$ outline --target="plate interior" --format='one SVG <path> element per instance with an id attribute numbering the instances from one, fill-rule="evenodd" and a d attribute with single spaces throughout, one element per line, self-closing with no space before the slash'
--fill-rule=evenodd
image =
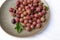
<path id="1" fill-rule="evenodd" d="M 0 23 L 3 30 L 9 34 L 14 36 L 21 37 L 26 37 L 34 35 L 41 32 L 42 31 L 46 28 L 46 26 L 48 23 L 50 17 L 50 13 L 49 9 L 46 15 L 45 15 L 47 20 L 45 21 L 47 22 L 43 23 L 43 26 L 39 29 L 34 29 L 33 31 L 29 32 L 28 32 L 24 30 L 22 31 L 24 32 L 19 33 L 18 34 L 14 28 L 15 28 L 15 25 L 11 23 L 11 21 L 13 17 L 11 16 L 9 11 L 8 11 L 10 7 L 15 7 L 16 1 L 17 0 L 8 0 L 1 6 L 0 11 Z M 43 0 L 41 1 L 45 4 L 44 5 L 48 6 L 46 2 Z"/>

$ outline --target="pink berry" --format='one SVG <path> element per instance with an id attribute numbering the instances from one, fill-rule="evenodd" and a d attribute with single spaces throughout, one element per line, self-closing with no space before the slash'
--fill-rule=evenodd
<path id="1" fill-rule="evenodd" d="M 30 16 L 26 16 L 26 19 L 30 19 Z"/>
<path id="2" fill-rule="evenodd" d="M 24 17 L 24 14 L 21 14 L 21 17 Z"/>
<path id="3" fill-rule="evenodd" d="M 46 19 L 43 17 L 42 16 L 40 20 L 42 21 L 40 22 L 45 22 Z"/>
<path id="4" fill-rule="evenodd" d="M 43 10 L 46 10 L 46 8 L 47 7 L 43 6 Z"/>
<path id="5" fill-rule="evenodd" d="M 27 15 L 27 12 L 25 11 L 22 13 L 25 15 Z"/>
<path id="6" fill-rule="evenodd" d="M 14 12 L 14 8 L 10 8 L 9 10 L 10 12 Z"/>
<path id="7" fill-rule="evenodd" d="M 21 15 L 22 11 L 16 11 L 16 16 L 17 14 Z"/>
<path id="8" fill-rule="evenodd" d="M 33 18 L 33 21 L 36 21 L 37 19 L 38 18 Z"/>
<path id="9" fill-rule="evenodd" d="M 34 10 L 34 7 L 32 5 L 31 10 Z"/>
<path id="10" fill-rule="evenodd" d="M 33 4 L 28 4 L 29 7 L 33 6 L 31 5 Z"/>
<path id="11" fill-rule="evenodd" d="M 32 28 L 30 29 L 34 29 L 35 28 L 34 25 L 29 26 Z"/>
<path id="12" fill-rule="evenodd" d="M 25 25 L 27 22 L 28 24 L 28 20 L 24 20 Z"/>
<path id="13" fill-rule="evenodd" d="M 25 24 L 28 26 L 26 27 L 30 27 L 30 23 Z"/>
<path id="14" fill-rule="evenodd" d="M 22 11 L 24 12 L 25 10 L 23 7 Z"/>
<path id="15" fill-rule="evenodd" d="M 36 28 L 40 28 L 41 26 L 42 25 L 38 24 L 37 23 Z"/>
<path id="16" fill-rule="evenodd" d="M 25 6 L 26 11 L 28 8 L 29 10 L 29 6 Z"/>
<path id="17" fill-rule="evenodd" d="M 38 14 L 34 14 L 34 17 L 38 17 Z"/>
<path id="18" fill-rule="evenodd" d="M 40 19 L 37 19 L 37 23 L 40 23 Z"/>
<path id="19" fill-rule="evenodd" d="M 38 14 L 41 18 L 42 15 L 43 17 L 42 12 L 39 12 Z"/>
<path id="20" fill-rule="evenodd" d="M 20 18 L 20 14 L 16 14 L 16 17 Z"/>
<path id="21" fill-rule="evenodd" d="M 43 9 L 43 6 L 39 6 L 40 10 Z"/>
<path id="22" fill-rule="evenodd" d="M 39 0 L 33 0 L 34 4 L 35 3 L 39 2 Z"/>
<path id="23" fill-rule="evenodd" d="M 24 0 L 24 2 L 27 2 L 27 0 Z"/>
<path id="24" fill-rule="evenodd" d="M 24 0 L 20 0 L 21 4 Z"/>
<path id="25" fill-rule="evenodd" d="M 20 20 L 20 22 L 23 22 L 24 21 L 21 17 Z"/>
<path id="26" fill-rule="evenodd" d="M 20 7 L 23 8 L 25 7 L 21 4 Z"/>
<path id="27" fill-rule="evenodd" d="M 19 18 L 14 19 L 17 21 L 15 22 L 19 22 Z"/>
<path id="28" fill-rule="evenodd" d="M 31 0 L 27 0 L 27 3 L 31 3 Z"/>
<path id="29" fill-rule="evenodd" d="M 33 22 L 33 25 L 36 25 L 36 22 Z"/>
<path id="30" fill-rule="evenodd" d="M 26 31 L 30 31 L 32 29 L 30 27 L 26 27 Z"/>
<path id="31" fill-rule="evenodd" d="M 31 10 L 29 9 L 28 8 L 26 12 L 28 13 L 29 16 L 31 14 Z"/>
<path id="32" fill-rule="evenodd" d="M 25 1 L 24 0 L 23 5 L 27 5 L 27 2 Z"/>
<path id="33" fill-rule="evenodd" d="M 31 15 L 29 16 L 32 18 L 35 16 Z"/>
<path id="34" fill-rule="evenodd" d="M 46 14 L 46 10 L 42 10 L 42 13 L 43 15 Z"/>
<path id="35" fill-rule="evenodd" d="M 32 2 L 34 0 L 29 0 Z"/>
<path id="36" fill-rule="evenodd" d="M 25 28 L 26 24 L 25 23 L 21 23 L 23 27 L 24 26 Z"/>
<path id="37" fill-rule="evenodd" d="M 15 17 L 16 15 L 13 13 L 11 13 L 11 16 Z"/>
<path id="38" fill-rule="evenodd" d="M 23 19 L 25 20 L 26 18 L 24 15 Z"/>
<path id="39" fill-rule="evenodd" d="M 40 6 L 42 6 L 42 3 L 40 2 L 37 4 Z"/>
<path id="40" fill-rule="evenodd" d="M 19 0 L 16 2 L 16 6 L 19 6 L 20 5 L 20 1 Z"/>
<path id="41" fill-rule="evenodd" d="M 33 6 L 37 6 L 37 3 L 33 3 Z"/>
<path id="42" fill-rule="evenodd" d="M 18 10 L 21 11 L 22 9 L 23 8 L 19 7 Z"/>
<path id="43" fill-rule="evenodd" d="M 42 10 L 38 7 L 36 9 L 36 11 L 40 12 L 38 11 Z"/>
<path id="44" fill-rule="evenodd" d="M 22 11 L 17 12 L 20 14 L 22 14 Z"/>
<path id="45" fill-rule="evenodd" d="M 32 23 L 32 20 L 29 20 L 29 23 Z"/>

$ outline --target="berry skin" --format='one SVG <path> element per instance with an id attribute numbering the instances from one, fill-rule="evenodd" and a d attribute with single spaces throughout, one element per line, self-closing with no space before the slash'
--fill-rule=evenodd
<path id="1" fill-rule="evenodd" d="M 30 31 L 32 29 L 30 27 L 26 27 L 26 31 Z"/>
<path id="2" fill-rule="evenodd" d="M 12 19 L 12 23 L 15 24 L 16 22 L 16 20 L 14 19 Z"/>

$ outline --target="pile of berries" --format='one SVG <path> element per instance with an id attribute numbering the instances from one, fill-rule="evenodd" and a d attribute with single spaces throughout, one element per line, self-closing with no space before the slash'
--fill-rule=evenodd
<path id="1" fill-rule="evenodd" d="M 12 16 L 14 17 L 12 21 L 13 25 L 14 24 L 18 22 L 20 22 L 27 31 L 33 30 L 35 28 L 41 28 L 41 23 L 45 21 L 45 19 L 44 15 L 45 15 L 47 11 L 46 8 L 40 0 L 17 0 L 16 4 L 16 8 L 10 8 L 9 11 L 10 11 Z"/>

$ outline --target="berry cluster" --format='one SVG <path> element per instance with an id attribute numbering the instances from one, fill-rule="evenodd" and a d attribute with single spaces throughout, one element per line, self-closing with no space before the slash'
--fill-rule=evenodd
<path id="1" fill-rule="evenodd" d="M 35 28 L 40 28 L 41 26 L 41 22 L 44 22 L 45 21 L 45 17 L 43 17 L 46 13 L 47 12 L 46 7 L 47 6 L 44 6 L 42 2 L 39 0 L 17 0 L 16 4 L 16 8 L 10 8 L 9 11 L 10 11 L 12 16 L 15 17 L 12 21 L 13 25 L 14 24 L 18 22 L 20 22 L 27 31 L 29 31 Z"/>

